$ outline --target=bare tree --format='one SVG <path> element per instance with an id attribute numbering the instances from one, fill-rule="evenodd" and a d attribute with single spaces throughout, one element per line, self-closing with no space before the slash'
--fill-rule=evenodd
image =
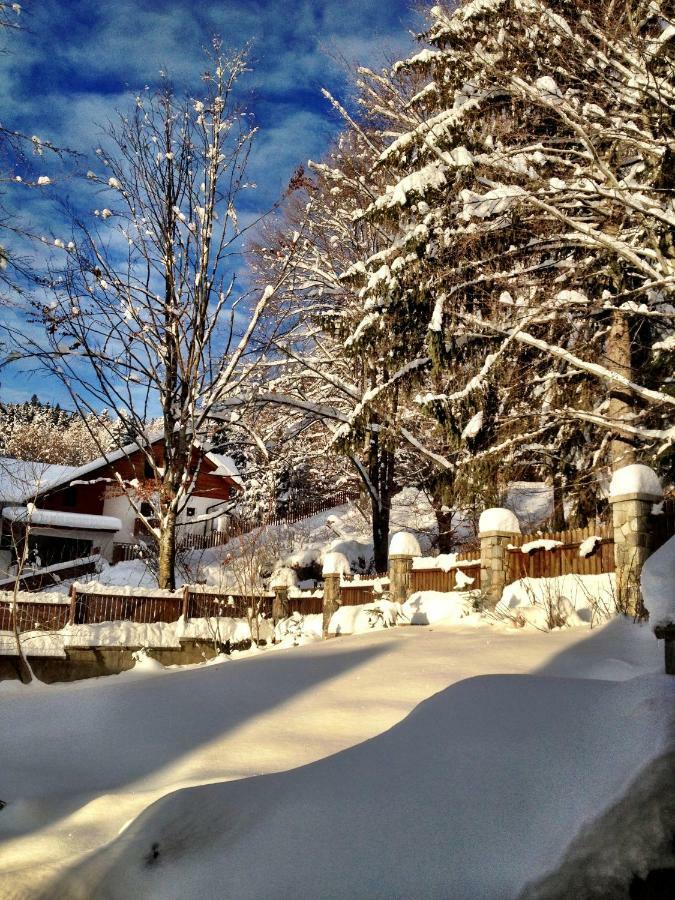
<path id="1" fill-rule="evenodd" d="M 142 509 L 133 483 L 117 477 L 139 519 L 159 543 L 159 587 L 175 587 L 176 523 L 197 481 L 200 460 L 193 447 L 215 402 L 240 387 L 242 364 L 252 351 L 251 339 L 265 306 L 287 275 L 284 264 L 275 274 L 275 281 L 256 294 L 235 294 L 235 274 L 242 233 L 235 204 L 246 183 L 246 168 L 256 128 L 235 101 L 235 85 L 247 66 L 244 51 L 226 59 L 215 41 L 211 70 L 204 75 L 205 94 L 201 99 L 179 100 L 169 86 L 156 93 L 146 92 L 136 98 L 134 112 L 108 128 L 106 149 L 96 151 L 105 175 L 88 172 L 88 178 L 101 189 L 103 200 L 97 214 L 102 226 L 93 229 L 78 221 L 73 241 L 56 241 L 68 258 L 67 270 L 53 275 L 51 301 L 33 305 L 34 314 L 44 326 L 46 341 L 28 349 L 67 386 L 74 404 L 83 417 L 102 406 L 116 411 L 143 454 L 153 489 L 150 515 Z M 157 454 L 146 423 L 158 414 L 164 452 Z M 26 337 L 14 335 L 18 352 Z"/>

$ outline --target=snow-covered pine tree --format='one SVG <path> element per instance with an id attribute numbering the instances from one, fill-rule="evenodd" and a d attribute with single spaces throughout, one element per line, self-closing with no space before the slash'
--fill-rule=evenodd
<path id="1" fill-rule="evenodd" d="M 279 420 L 280 428 L 301 440 L 325 438 L 323 452 L 331 450 L 349 461 L 361 480 L 371 503 L 375 564 L 378 571 L 386 570 L 391 499 L 397 487 L 396 470 L 406 459 L 400 432 L 403 415 L 390 362 L 391 336 L 383 332 L 377 345 L 364 349 L 350 337 L 363 307 L 361 298 L 340 275 L 346 268 L 388 244 L 386 230 L 355 223 L 355 217 L 362 204 L 372 199 L 372 186 L 367 192 L 363 185 L 383 143 L 376 129 L 366 130 L 353 123 L 322 163 L 310 163 L 310 174 L 297 173 L 283 220 L 268 231 L 257 250 L 259 269 L 267 279 L 283 246 L 293 234 L 297 240 L 292 273 L 278 304 L 269 309 L 271 338 L 267 362 L 267 374 L 256 400 L 288 410 L 288 418 Z M 315 429 L 316 422 L 324 425 L 320 432 Z"/>
<path id="2" fill-rule="evenodd" d="M 668 386 L 668 353 L 672 351 L 673 27 L 660 3 L 598 1 L 587 5 L 580 16 L 577 3 L 536 0 L 464 2 L 454 12 L 435 5 L 425 40 L 432 46 L 394 67 L 393 79 L 423 73 L 426 83 L 410 106 L 417 118 L 416 126 L 395 132 L 379 159 L 379 170 L 388 172 L 388 185 L 362 213 L 363 221 L 397 230 L 397 239 L 350 273 L 358 280 L 365 306 L 353 338 L 365 343 L 381 329 L 414 336 L 396 365 L 417 357 L 425 343 L 443 388 L 419 394 L 418 401 L 468 443 L 482 433 L 485 445 L 452 452 L 449 466 L 474 465 L 484 454 L 514 459 L 526 449 L 544 467 L 566 450 L 565 467 L 577 471 L 596 461 L 609 446 L 615 467 L 631 459 L 626 445 L 665 465 L 673 446 L 672 399 Z"/>

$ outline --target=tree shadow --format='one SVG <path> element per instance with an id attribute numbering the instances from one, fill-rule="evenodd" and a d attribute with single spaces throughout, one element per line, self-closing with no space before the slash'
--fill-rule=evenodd
<path id="1" fill-rule="evenodd" d="M 324 649 L 321 653 L 305 653 L 302 648 L 181 672 L 118 680 L 116 676 L 32 692 L 22 692 L 2 698 L 2 733 L 0 737 L 0 757 L 3 761 L 0 796 L 7 805 L 0 814 L 0 838 L 13 838 L 52 824 L 101 794 L 117 790 L 156 773 L 199 748 L 297 696 L 366 662 L 389 649 L 388 642 L 377 647 Z M 218 770 L 218 761 L 214 758 L 214 775 Z"/>

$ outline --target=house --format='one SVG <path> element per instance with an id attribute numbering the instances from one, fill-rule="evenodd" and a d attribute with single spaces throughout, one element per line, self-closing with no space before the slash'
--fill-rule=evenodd
<path id="1" fill-rule="evenodd" d="M 4 508 L 15 506 L 32 502 L 38 493 L 53 483 L 71 475 L 77 470 L 75 466 L 54 465 L 0 456 L 0 579 L 10 574 L 14 553 L 14 544 L 11 531 L 6 520 L 1 517 Z"/>
<path id="2" fill-rule="evenodd" d="M 5 459 L 7 476 L 0 480 L 0 520 L 2 527 L 0 541 L 4 554 L 13 556 L 28 522 L 30 526 L 30 551 L 45 566 L 99 552 L 110 561 L 120 556 L 119 550 L 148 536 L 117 476 L 131 484 L 144 515 L 151 515 L 152 507 L 149 501 L 154 491 L 153 468 L 138 445 L 131 445 L 79 467 L 52 466 Z M 199 466 L 195 488 L 178 520 L 178 540 L 197 541 L 215 531 L 227 530 L 228 511 L 242 486 L 236 468 L 230 457 L 211 452 L 195 442 L 193 454 L 193 472 Z M 164 445 L 163 438 L 157 438 L 151 446 L 156 465 L 162 465 Z"/>

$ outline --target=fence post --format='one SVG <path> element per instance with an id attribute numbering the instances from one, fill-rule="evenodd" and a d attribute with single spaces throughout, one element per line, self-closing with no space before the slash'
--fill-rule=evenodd
<path id="1" fill-rule="evenodd" d="M 663 493 L 657 475 L 647 466 L 636 464 L 617 470 L 612 478 L 609 501 L 611 505 L 614 534 L 614 556 L 615 560 L 617 604 L 628 616 L 641 617 L 644 613 L 640 585 L 641 571 L 644 563 L 653 550 L 654 536 L 652 517 L 652 504 L 662 501 Z"/>
<path id="2" fill-rule="evenodd" d="M 410 591 L 410 573 L 412 569 L 412 561 L 414 556 L 422 556 L 418 541 L 411 533 L 402 531 L 395 534 L 391 540 L 389 550 L 389 567 L 390 595 L 393 602 L 402 604 L 407 601 Z"/>
<path id="3" fill-rule="evenodd" d="M 182 616 L 185 623 L 189 620 L 189 586 L 185 584 L 182 590 Z"/>
<path id="4" fill-rule="evenodd" d="M 508 561 L 507 546 L 513 542 L 514 536 L 521 534 L 518 519 L 512 511 L 502 508 L 491 508 L 482 513 L 479 520 L 479 533 L 481 549 L 480 566 L 481 590 L 485 598 L 485 603 L 488 608 L 494 608 L 501 598 L 503 590 L 506 584 Z"/>
<path id="5" fill-rule="evenodd" d="M 272 613 L 273 623 L 275 626 L 278 621 L 289 616 L 288 585 L 274 585 L 274 596 Z"/>
<path id="6" fill-rule="evenodd" d="M 341 552 L 328 552 L 324 558 L 323 569 L 324 586 L 323 607 L 322 635 L 324 639 L 328 637 L 329 628 L 332 615 L 337 611 L 341 603 L 341 597 L 340 582 L 342 574 L 350 574 L 350 565 L 347 559 Z"/>
<path id="7" fill-rule="evenodd" d="M 70 600 L 70 604 L 69 617 L 68 624 L 73 625 L 75 624 L 76 606 L 77 599 L 76 594 L 76 589 L 75 584 L 71 584 L 69 592 Z"/>

